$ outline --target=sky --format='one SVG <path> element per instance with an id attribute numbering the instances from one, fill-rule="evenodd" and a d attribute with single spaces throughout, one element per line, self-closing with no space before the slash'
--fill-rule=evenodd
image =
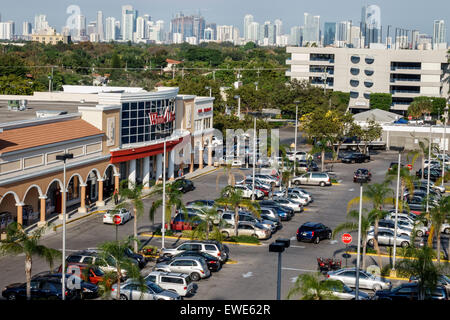
<path id="1" fill-rule="evenodd" d="M 387 25 L 409 29 L 417 29 L 423 33 L 432 34 L 434 20 L 445 20 L 448 40 L 450 44 L 450 0 L 376 0 L 372 1 L 354 0 L 321 0 L 317 1 L 293 0 L 56 0 L 42 0 L 38 1 L 30 0 L 18 0 L 10 1 L 2 0 L 3 4 L 0 8 L 2 21 L 12 20 L 16 22 L 16 33 L 22 33 L 22 21 L 28 21 L 34 23 L 34 15 L 41 13 L 46 14 L 48 22 L 60 32 L 70 15 L 65 12 L 70 5 L 78 5 L 87 19 L 87 23 L 96 19 L 96 12 L 102 10 L 104 18 L 111 16 L 120 18 L 122 5 L 130 4 L 139 11 L 139 15 L 149 14 L 153 20 L 164 20 L 168 26 L 171 18 L 178 12 L 182 12 L 186 15 L 200 12 L 207 22 L 214 22 L 220 25 L 233 25 L 239 28 L 242 35 L 244 16 L 249 13 L 253 15 L 255 21 L 262 23 L 269 20 L 281 19 L 283 23 L 284 33 L 289 33 L 292 26 L 303 25 L 303 13 L 307 12 L 314 15 L 320 15 L 322 27 L 324 22 L 335 22 L 350 20 L 358 26 L 361 19 L 361 9 L 363 5 L 375 4 L 380 6 L 383 29 L 387 31 Z"/>

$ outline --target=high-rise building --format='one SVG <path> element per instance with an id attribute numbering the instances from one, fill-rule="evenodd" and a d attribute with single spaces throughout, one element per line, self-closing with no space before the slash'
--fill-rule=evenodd
<path id="1" fill-rule="evenodd" d="M 217 41 L 220 42 L 234 42 L 235 38 L 234 37 L 234 27 L 231 25 L 220 25 L 218 26 L 217 27 Z"/>
<path id="2" fill-rule="evenodd" d="M 342 21 L 337 24 L 336 33 L 336 46 L 339 47 L 344 47 L 349 46 L 347 45 L 351 43 L 351 29 L 352 25 L 350 21 Z"/>
<path id="3" fill-rule="evenodd" d="M 263 42 L 263 45 L 274 45 L 276 42 L 276 27 L 270 21 L 266 21 L 264 24 L 263 29 L 263 34 L 262 38 Z"/>
<path id="4" fill-rule="evenodd" d="M 199 41 L 204 37 L 205 22 L 204 18 L 199 15 L 184 16 L 184 13 L 178 13 L 171 21 L 171 34 L 177 33 L 181 33 L 184 41 L 187 37 L 196 37 Z"/>
<path id="5" fill-rule="evenodd" d="M 210 23 L 206 24 L 205 28 L 209 28 L 213 30 L 213 36 L 211 40 L 217 40 L 217 27 L 216 23 Z"/>
<path id="6" fill-rule="evenodd" d="M 282 20 L 278 19 L 277 18 L 274 22 L 275 30 L 275 37 L 283 35 L 283 25 Z"/>
<path id="7" fill-rule="evenodd" d="M 440 48 L 445 49 L 447 45 L 445 24 L 444 20 L 436 20 L 434 21 L 433 32 L 433 49 L 438 48 Z"/>
<path id="8" fill-rule="evenodd" d="M 324 39 L 323 46 L 329 46 L 334 44 L 336 40 L 336 23 L 334 22 L 325 22 L 324 27 Z"/>
<path id="9" fill-rule="evenodd" d="M 256 43 L 261 39 L 260 34 L 260 24 L 257 22 L 253 22 L 249 25 L 248 30 L 248 37 L 246 40 L 252 41 Z"/>
<path id="10" fill-rule="evenodd" d="M 75 19 L 75 39 L 80 40 L 87 35 L 86 24 L 86 18 L 85 16 L 80 14 L 81 15 L 77 15 Z"/>
<path id="11" fill-rule="evenodd" d="M 105 37 L 104 32 L 103 14 L 103 12 L 102 11 L 98 11 L 97 14 L 97 19 L 96 23 L 97 27 L 97 32 L 99 36 L 99 41 L 103 41 Z"/>
<path id="12" fill-rule="evenodd" d="M 12 21 L 9 21 L 5 22 L 0 22 L 0 40 L 11 40 L 14 38 L 15 32 L 15 23 Z"/>
<path id="13" fill-rule="evenodd" d="M 147 39 L 147 26 L 146 22 L 148 22 L 142 17 L 138 17 L 136 20 L 136 39 L 134 40 L 138 40 Z"/>
<path id="14" fill-rule="evenodd" d="M 213 41 L 215 40 L 214 36 L 214 32 L 215 33 L 213 29 L 209 27 L 206 27 L 204 33 L 204 37 L 203 37 L 205 41 Z"/>
<path id="15" fill-rule="evenodd" d="M 379 5 L 370 5 L 368 6 L 363 6 L 361 16 L 361 31 L 362 35 L 365 39 L 365 45 L 366 47 L 373 43 L 382 43 L 381 24 L 381 11 Z"/>
<path id="16" fill-rule="evenodd" d="M 49 25 L 46 19 L 46 15 L 40 14 L 41 15 L 36 15 L 35 18 L 34 28 L 32 32 L 34 34 L 43 34 L 47 33 L 47 30 L 50 29 Z"/>
<path id="17" fill-rule="evenodd" d="M 22 25 L 22 36 L 27 37 L 31 35 L 32 33 L 32 24 L 30 22 L 24 21 Z"/>
<path id="18" fill-rule="evenodd" d="M 107 17 L 105 21 L 105 34 L 104 41 L 106 41 L 108 42 L 117 40 L 116 33 L 116 19 L 113 17 Z"/>
<path id="19" fill-rule="evenodd" d="M 133 41 L 133 35 L 135 31 L 136 33 L 136 21 L 138 14 L 137 10 L 134 10 L 132 6 L 130 5 L 126 5 L 122 6 L 122 17 L 121 30 L 122 40 L 125 41 Z"/>
<path id="20" fill-rule="evenodd" d="M 90 21 L 88 25 L 87 26 L 87 36 L 90 36 L 92 34 L 97 34 L 97 21 Z"/>
<path id="21" fill-rule="evenodd" d="M 292 46 L 299 46 L 301 45 L 302 31 L 302 27 L 298 26 L 293 26 L 295 27 L 291 27 L 290 37 L 289 40 L 289 44 Z"/>
<path id="22" fill-rule="evenodd" d="M 244 18 L 244 40 L 251 40 L 250 35 L 250 29 L 249 29 L 251 25 L 254 21 L 254 19 L 253 15 L 249 14 L 247 14 Z"/>
<path id="23" fill-rule="evenodd" d="M 303 44 L 301 45 L 304 45 L 308 43 L 310 44 L 314 43 L 319 44 L 320 40 L 320 16 L 313 16 L 308 13 L 304 13 L 303 39 Z"/>

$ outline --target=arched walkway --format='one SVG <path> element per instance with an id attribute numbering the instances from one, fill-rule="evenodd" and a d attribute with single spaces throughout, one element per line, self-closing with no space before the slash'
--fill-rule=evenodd
<path id="1" fill-rule="evenodd" d="M 69 179 L 67 183 L 67 199 L 66 203 L 67 211 L 71 211 L 71 209 L 75 209 L 78 208 L 81 202 L 82 186 L 84 185 L 82 177 L 78 173 L 74 173 Z"/>
<path id="2" fill-rule="evenodd" d="M 47 198 L 46 203 L 45 216 L 46 220 L 53 217 L 58 214 L 62 213 L 62 183 L 58 179 L 54 179 L 49 185 L 46 194 Z"/>
<path id="3" fill-rule="evenodd" d="M 16 204 L 20 204 L 19 196 L 13 192 L 7 192 L 0 200 L 0 233 L 4 233 L 7 226 L 11 223 L 15 221 L 17 222 L 17 208 Z"/>
<path id="4" fill-rule="evenodd" d="M 23 224 L 25 227 L 33 224 L 38 222 L 40 217 L 40 213 L 41 205 L 40 197 L 42 197 L 42 192 L 39 186 L 35 185 L 31 185 L 28 189 L 25 194 L 23 202 L 22 214 L 23 216 Z"/>

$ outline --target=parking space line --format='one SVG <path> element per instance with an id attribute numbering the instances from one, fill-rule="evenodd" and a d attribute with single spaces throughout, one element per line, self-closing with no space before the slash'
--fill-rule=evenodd
<path id="1" fill-rule="evenodd" d="M 280 269 L 284 270 L 293 271 L 310 272 L 317 272 L 317 270 L 301 269 L 294 268 L 283 267 Z"/>

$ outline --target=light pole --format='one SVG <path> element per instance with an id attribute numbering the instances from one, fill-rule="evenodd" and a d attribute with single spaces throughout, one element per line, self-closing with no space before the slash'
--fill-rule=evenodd
<path id="1" fill-rule="evenodd" d="M 298 101 L 293 102 L 296 104 L 296 110 L 295 125 L 295 129 L 294 146 L 294 177 L 296 176 L 296 172 L 297 154 L 297 139 L 298 121 L 298 105 L 300 102 Z"/>
<path id="2" fill-rule="evenodd" d="M 238 107 L 237 116 L 240 120 L 240 113 L 241 103 L 241 99 L 240 95 L 235 95 L 234 98 L 237 99 L 238 99 Z"/>
<path id="3" fill-rule="evenodd" d="M 392 270 L 395 271 L 396 259 L 396 248 L 397 232 L 398 216 L 398 212 L 399 192 L 400 179 L 401 159 L 401 152 L 402 152 L 404 148 L 399 148 L 397 178 L 396 194 L 395 213 L 394 233 L 393 254 L 393 266 Z"/>
<path id="4" fill-rule="evenodd" d="M 72 159 L 74 154 L 69 154 L 65 153 L 67 154 L 57 155 L 55 160 L 63 161 L 63 192 L 62 196 L 63 200 L 62 207 L 63 222 L 62 247 L 62 267 L 61 271 L 62 275 L 62 300 L 65 300 L 65 287 L 66 289 L 65 276 L 66 272 L 65 267 L 65 261 L 66 257 L 65 253 L 66 249 L 66 163 L 67 159 Z"/>
<path id="5" fill-rule="evenodd" d="M 165 247 L 165 213 L 166 205 L 165 207 L 166 199 L 166 139 L 164 136 L 163 147 L 163 166 L 162 171 L 163 179 L 162 177 L 163 183 L 162 181 L 163 185 L 162 206 L 162 224 L 161 229 L 162 241 L 161 248 L 164 249 Z M 155 134 L 160 138 L 163 134 L 159 133 Z"/>
<path id="6" fill-rule="evenodd" d="M 254 82 L 255 86 L 255 90 L 258 91 L 258 82 Z"/>
<path id="7" fill-rule="evenodd" d="M 282 256 L 282 252 L 284 252 L 284 250 L 290 246 L 290 239 L 277 239 L 277 240 L 269 245 L 269 252 L 277 252 L 278 254 L 278 258 L 277 279 L 277 300 L 281 300 L 281 274 Z"/>
<path id="8" fill-rule="evenodd" d="M 256 117 L 254 117 L 254 128 L 253 147 L 253 159 L 252 178 L 252 200 L 255 200 L 255 177 L 256 159 L 256 137 L 257 133 L 256 128 Z"/>
<path id="9" fill-rule="evenodd" d="M 205 89 L 208 90 L 209 90 L 209 97 L 212 97 L 212 88 L 210 86 L 206 86 Z"/>
<path id="10" fill-rule="evenodd" d="M 448 106 L 450 99 L 447 101 L 447 105 L 444 110 L 444 122 L 443 141 L 443 146 L 442 165 L 442 179 L 441 186 L 444 187 L 445 166 L 446 152 L 446 127 L 448 119 L 448 114 L 449 106 Z"/>
<path id="11" fill-rule="evenodd" d="M 432 135 L 432 127 L 430 123 L 429 142 L 428 160 L 427 173 L 428 173 L 427 178 L 427 188 L 426 207 L 426 212 L 428 215 L 429 211 L 429 199 L 430 183 L 431 165 L 431 153 Z"/>
<path id="12" fill-rule="evenodd" d="M 357 252 L 356 267 L 356 271 L 355 292 L 355 300 L 358 300 L 359 296 L 359 278 L 360 262 L 361 242 L 361 235 L 362 211 L 363 191 L 363 184 L 361 181 L 360 186 L 360 201 L 359 208 L 358 229 L 358 235 Z"/>

